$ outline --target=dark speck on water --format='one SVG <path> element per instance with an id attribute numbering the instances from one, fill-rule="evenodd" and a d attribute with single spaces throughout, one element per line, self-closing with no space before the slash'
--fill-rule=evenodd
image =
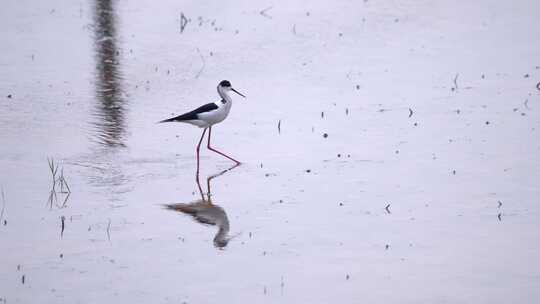
<path id="1" fill-rule="evenodd" d="M 323 138 L 327 138 L 328 136 L 327 132 L 326 134 L 325 132 L 323 135 Z"/>
<path id="2" fill-rule="evenodd" d="M 9 93 L 7 96 L 8 99 L 11 99 L 12 97 L 11 93 L 10 95 Z"/>

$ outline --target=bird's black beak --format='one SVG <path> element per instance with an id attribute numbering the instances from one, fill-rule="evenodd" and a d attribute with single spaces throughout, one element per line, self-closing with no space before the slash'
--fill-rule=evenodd
<path id="1" fill-rule="evenodd" d="M 247 97 L 245 96 L 239 92 L 235 90 L 235 89 L 231 87 L 231 90 L 238 94 L 239 95 L 245 98 Z"/>

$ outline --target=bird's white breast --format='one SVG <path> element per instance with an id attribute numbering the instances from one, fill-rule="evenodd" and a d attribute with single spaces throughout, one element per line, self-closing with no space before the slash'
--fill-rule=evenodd
<path id="1" fill-rule="evenodd" d="M 198 114 L 199 117 L 210 125 L 216 124 L 223 121 L 228 115 L 231 108 L 231 102 L 221 103 L 223 102 L 217 102 L 218 109 L 209 112 L 203 113 Z"/>

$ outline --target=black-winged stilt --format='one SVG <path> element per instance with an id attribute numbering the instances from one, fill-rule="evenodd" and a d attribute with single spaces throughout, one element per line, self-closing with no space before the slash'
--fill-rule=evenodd
<path id="1" fill-rule="evenodd" d="M 217 87 L 217 91 L 221 98 L 218 102 L 206 104 L 194 110 L 175 117 L 160 121 L 160 123 L 169 122 L 182 122 L 194 125 L 204 129 L 196 149 L 197 155 L 197 176 L 199 171 L 199 155 L 200 147 L 207 129 L 209 130 L 207 148 L 212 151 L 217 153 L 233 161 L 238 165 L 240 162 L 229 156 L 211 147 L 210 143 L 211 137 L 211 130 L 213 125 L 221 122 L 226 119 L 232 106 L 232 99 L 228 92 L 232 91 L 245 98 L 245 96 L 233 88 L 228 80 L 222 80 Z"/>

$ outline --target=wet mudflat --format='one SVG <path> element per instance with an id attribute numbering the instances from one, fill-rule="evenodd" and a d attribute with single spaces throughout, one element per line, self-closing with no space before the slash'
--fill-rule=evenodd
<path id="1" fill-rule="evenodd" d="M 286 303 L 339 301 L 345 303 L 536 303 L 540 297 L 540 204 L 540 89 L 540 50 L 537 2 L 479 3 L 361 2 L 264 4 L 248 2 L 224 3 L 179 3 L 171 1 L 94 1 L 83 3 L 56 1 L 7 1 L 0 11 L 0 169 L 0 303 L 86 303 L 107 302 L 198 303 Z M 199 184 L 195 177 L 195 146 L 202 131 L 189 125 L 155 123 L 217 99 L 215 86 L 225 78 L 249 98 L 235 98 L 229 119 L 213 128 L 213 145 L 244 162 L 240 167 L 204 149 Z"/>

